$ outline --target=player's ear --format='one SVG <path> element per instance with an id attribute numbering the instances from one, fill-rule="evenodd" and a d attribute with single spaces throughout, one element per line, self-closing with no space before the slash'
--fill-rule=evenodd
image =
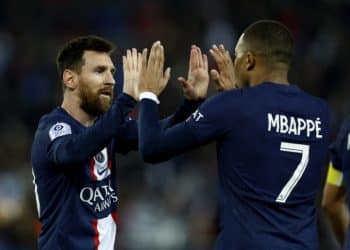
<path id="1" fill-rule="evenodd" d="M 72 90 L 76 88 L 77 86 L 78 81 L 78 77 L 76 73 L 74 71 L 67 69 L 65 69 L 63 73 L 63 82 L 66 87 L 67 88 Z"/>
<path id="2" fill-rule="evenodd" d="M 248 51 L 247 50 L 246 56 L 246 60 L 245 64 L 246 66 L 246 70 L 250 71 L 251 70 L 255 67 L 256 60 L 255 56 L 252 52 Z"/>

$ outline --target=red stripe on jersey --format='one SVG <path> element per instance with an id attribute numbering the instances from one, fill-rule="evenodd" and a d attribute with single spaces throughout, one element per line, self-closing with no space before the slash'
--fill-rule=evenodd
<path id="1" fill-rule="evenodd" d="M 111 212 L 113 213 L 111 214 L 113 219 L 116 224 L 117 224 L 118 220 L 118 215 L 116 211 L 113 211 L 115 212 Z"/>
<path id="2" fill-rule="evenodd" d="M 99 239 L 99 233 L 97 227 L 98 220 L 97 222 L 97 220 L 93 220 L 92 223 L 94 231 L 94 249 L 97 250 L 98 250 L 99 242 L 100 244 Z"/>
<path id="3" fill-rule="evenodd" d="M 97 181 L 97 176 L 95 175 L 94 170 L 95 161 L 93 158 L 90 163 L 90 173 L 92 177 L 93 180 L 96 181 Z"/>
<path id="4" fill-rule="evenodd" d="M 112 162 L 110 161 L 108 161 L 108 167 L 111 171 L 112 169 Z"/>
<path id="5" fill-rule="evenodd" d="M 35 219 L 34 222 L 34 229 L 36 236 L 39 236 L 42 232 L 42 226 L 41 222 L 37 219 Z"/>

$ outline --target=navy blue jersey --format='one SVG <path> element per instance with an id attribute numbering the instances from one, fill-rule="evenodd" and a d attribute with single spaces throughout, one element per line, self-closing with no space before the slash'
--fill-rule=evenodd
<path id="1" fill-rule="evenodd" d="M 337 136 L 336 140 L 331 144 L 330 148 L 331 156 L 331 160 L 333 167 L 337 170 L 342 171 L 347 169 L 345 168 L 347 162 L 343 162 L 347 160 L 346 155 L 350 153 L 347 152 L 350 150 L 350 139 L 349 135 L 350 131 L 350 116 L 346 117 L 342 124 Z"/>
<path id="2" fill-rule="evenodd" d="M 340 171 L 344 180 L 339 181 L 338 186 L 343 184 L 344 181 L 345 186 L 347 194 L 350 194 L 350 115 L 344 121 L 338 134 L 335 142 L 330 146 L 331 158 L 332 165 L 335 169 Z M 345 246 L 345 250 L 350 250 L 350 232 L 348 229 L 346 237 Z M 348 208 L 350 208 L 350 202 L 347 198 Z"/>
<path id="3" fill-rule="evenodd" d="M 37 204 L 39 216 L 42 226 L 42 232 L 39 237 L 38 244 L 39 249 L 113 249 L 116 235 L 116 204 L 118 199 L 117 194 L 115 172 L 115 153 L 117 146 L 123 140 L 115 140 L 120 130 L 126 130 L 116 124 L 125 124 L 129 121 L 122 122 L 126 119 L 127 113 L 132 109 L 135 103 L 131 98 L 123 95 L 112 106 L 111 110 L 103 117 L 96 122 L 94 126 L 87 128 L 73 118 L 63 109 L 59 107 L 41 118 L 35 136 L 32 148 L 32 162 Z"/>
<path id="4" fill-rule="evenodd" d="M 53 250 L 57 249 L 74 250 L 78 249 L 91 250 L 99 250 L 114 249 L 116 233 L 117 205 L 118 197 L 117 193 L 115 152 L 125 153 L 131 150 L 136 150 L 138 146 L 137 126 L 136 121 L 128 119 L 127 115 L 134 106 L 136 102 L 129 96 L 122 94 L 115 102 L 107 113 L 102 116 L 90 127 L 86 127 L 73 118 L 63 109 L 59 107 L 41 118 L 35 136 L 32 148 L 32 161 L 35 189 L 39 218 L 42 224 L 42 232 L 39 237 L 38 243 L 39 249 Z M 200 102 L 185 102 L 174 115 L 160 122 L 160 126 L 166 127 L 183 120 L 197 108 Z"/>
<path id="5" fill-rule="evenodd" d="M 216 250 L 307 250 L 317 250 L 318 246 L 315 199 L 320 186 L 321 176 L 328 145 L 329 108 L 325 102 L 302 91 L 298 87 L 271 83 L 264 83 L 255 87 L 224 92 L 219 94 L 205 102 L 187 121 L 167 129 L 160 129 L 155 121 L 157 117 L 157 107 L 155 103 L 146 99 L 141 101 L 140 122 L 139 126 L 140 148 L 146 161 L 154 162 L 163 160 L 197 146 L 213 141 L 217 141 L 217 153 L 219 169 L 220 231 L 216 244 Z M 159 144 L 150 147 L 155 140 Z"/>

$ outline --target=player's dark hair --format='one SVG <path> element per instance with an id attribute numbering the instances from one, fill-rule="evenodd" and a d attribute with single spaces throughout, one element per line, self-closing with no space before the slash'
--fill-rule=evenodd
<path id="1" fill-rule="evenodd" d="M 57 55 L 56 62 L 58 72 L 61 79 L 65 69 L 70 69 L 75 71 L 80 72 L 82 65 L 84 64 L 83 55 L 85 51 L 89 51 L 104 52 L 110 54 L 114 52 L 115 46 L 110 42 L 100 37 L 89 35 L 75 38 L 69 41 L 65 44 L 63 46 L 59 51 Z"/>
<path id="2" fill-rule="evenodd" d="M 291 63 L 293 54 L 294 44 L 294 40 L 292 35 L 288 28 L 280 22 L 271 20 L 261 20 L 252 24 L 244 30 L 244 41 L 250 49 L 254 52 L 259 52 L 264 55 L 270 64 L 281 63 L 285 64 L 289 67 Z"/>

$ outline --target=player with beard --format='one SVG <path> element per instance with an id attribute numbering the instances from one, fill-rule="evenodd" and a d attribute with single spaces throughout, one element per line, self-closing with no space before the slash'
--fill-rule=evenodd
<path id="1" fill-rule="evenodd" d="M 42 224 L 42 231 L 38 240 L 38 249 L 71 249 L 98 250 L 114 249 L 116 233 L 117 209 L 116 167 L 115 152 L 125 153 L 131 150 L 137 150 L 138 146 L 137 126 L 136 121 L 128 119 L 127 115 L 135 106 L 137 98 L 141 67 L 141 53 L 137 53 L 136 49 L 128 50 L 123 59 L 124 79 L 123 92 L 113 102 L 114 76 L 115 68 L 111 58 L 114 47 L 111 43 L 101 38 L 92 36 L 77 38 L 67 43 L 59 53 L 57 59 L 58 71 L 63 84 L 63 101 L 61 105 L 41 118 L 35 136 L 32 148 L 32 160 L 36 199 L 39 217 Z M 196 86 L 186 81 L 183 86 L 186 99 L 175 114 L 161 121 L 159 126 L 167 127 L 185 119 L 201 102 L 201 82 L 197 81 Z M 150 59 L 164 62 L 164 55 L 158 43 L 154 43 L 150 53 Z M 170 76 L 170 68 L 162 77 L 162 82 L 159 86 L 159 91 L 163 90 Z M 195 49 L 194 57 L 202 56 L 199 49 Z M 147 50 L 143 50 L 143 56 L 147 55 Z M 198 78 L 195 74 L 190 77 Z"/>
<path id="2" fill-rule="evenodd" d="M 211 51 L 220 71 L 212 70 L 212 75 L 218 82 L 217 88 L 224 91 L 206 101 L 187 120 L 169 128 L 161 128 L 158 123 L 158 107 L 155 101 L 158 87 L 163 78 L 154 76 L 151 71 L 143 67 L 140 82 L 140 106 L 139 125 L 140 149 L 145 160 L 151 162 L 160 162 L 209 142 L 216 142 L 219 170 L 220 232 L 216 242 L 215 250 L 319 250 L 316 214 L 316 196 L 321 185 L 322 168 L 327 152 L 328 143 L 329 109 L 326 102 L 303 91 L 296 86 L 289 84 L 288 77 L 293 48 L 293 39 L 289 30 L 279 22 L 268 20 L 264 20 L 254 23 L 245 29 L 236 45 L 234 63 L 223 46 L 214 45 Z M 198 61 L 196 65 L 201 66 L 204 62 Z"/>

